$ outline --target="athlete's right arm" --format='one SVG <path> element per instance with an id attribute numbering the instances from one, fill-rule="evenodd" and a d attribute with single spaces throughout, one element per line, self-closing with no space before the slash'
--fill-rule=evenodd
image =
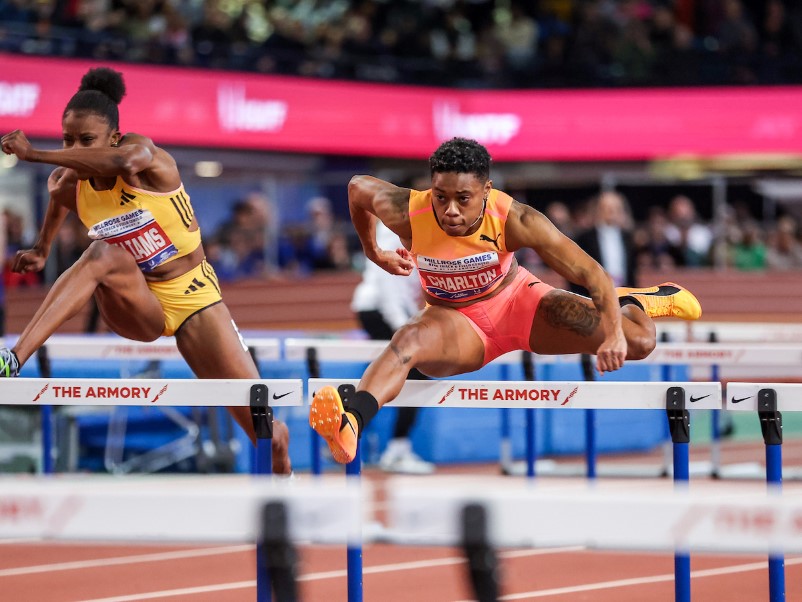
<path id="1" fill-rule="evenodd" d="M 48 188 L 50 199 L 40 231 L 34 246 L 30 249 L 17 251 L 12 264 L 12 271 L 24 273 L 41 271 L 44 267 L 53 241 L 64 220 L 70 209 L 74 209 L 76 180 L 75 173 L 62 167 L 57 167 L 48 178 Z"/>
<path id="2" fill-rule="evenodd" d="M 382 250 L 376 242 L 376 223 L 379 219 L 391 230 L 397 234 L 406 248 L 411 246 L 411 227 L 409 221 L 409 202 L 410 190 L 396 186 L 390 183 L 371 176 L 357 175 L 350 180 L 348 190 L 349 208 L 352 220 L 367 258 L 391 274 L 408 275 L 415 266 L 407 252 L 401 252 Z"/>

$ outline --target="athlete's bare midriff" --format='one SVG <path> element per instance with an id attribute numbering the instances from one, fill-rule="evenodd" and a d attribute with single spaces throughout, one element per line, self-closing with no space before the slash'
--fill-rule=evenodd
<path id="1" fill-rule="evenodd" d="M 194 251 L 177 259 L 161 265 L 148 272 L 143 274 L 147 281 L 160 282 L 171 280 L 180 276 L 192 270 L 204 260 L 205 254 L 202 243 Z"/>
<path id="2" fill-rule="evenodd" d="M 163 282 L 177 278 L 195 268 L 207 257 L 203 249 L 203 242 L 191 252 L 176 259 L 155 267 L 150 272 L 141 272 L 148 282 Z M 117 182 L 117 178 L 92 178 L 86 181 L 92 188 L 98 191 L 111 190 Z M 77 180 L 73 178 L 70 184 L 72 188 L 71 194 L 65 195 L 61 198 L 68 201 L 67 208 L 78 213 L 75 201 L 76 196 Z M 133 182 L 126 178 L 122 178 L 125 183 L 136 188 L 161 193 L 160 191 L 138 179 Z M 198 228 L 197 220 L 193 217 L 191 227 L 192 231 Z"/>
<path id="3" fill-rule="evenodd" d="M 424 299 L 427 304 L 455 308 L 459 308 L 466 307 L 485 300 L 490 299 L 500 293 L 515 280 L 518 269 L 518 265 L 517 261 L 514 257 L 509 270 L 499 285 L 489 293 L 478 298 L 466 301 L 452 302 L 439 299 L 430 295 L 424 290 Z"/>

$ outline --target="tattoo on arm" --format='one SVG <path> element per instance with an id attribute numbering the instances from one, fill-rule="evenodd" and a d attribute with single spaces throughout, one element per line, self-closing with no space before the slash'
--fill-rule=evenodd
<path id="1" fill-rule="evenodd" d="M 393 209 L 396 216 L 406 216 L 409 209 L 410 189 L 402 188 L 397 188 L 390 196 L 390 205 Z"/>
<path id="2" fill-rule="evenodd" d="M 544 310 L 546 320 L 550 326 L 567 329 L 585 337 L 592 336 L 600 323 L 600 317 L 598 311 L 584 303 L 573 295 L 567 294 L 547 295 L 541 302 L 541 310 Z"/>

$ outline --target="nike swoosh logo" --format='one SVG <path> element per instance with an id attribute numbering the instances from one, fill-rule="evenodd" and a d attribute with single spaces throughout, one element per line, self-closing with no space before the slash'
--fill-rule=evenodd
<path id="1" fill-rule="evenodd" d="M 702 396 L 698 397 L 690 396 L 690 402 L 693 403 L 699 401 L 708 397 L 710 397 L 710 394 L 709 394 Z"/>
<path id="2" fill-rule="evenodd" d="M 739 398 L 737 399 L 733 396 L 731 399 L 731 403 L 735 404 L 739 403 L 743 401 L 751 398 L 751 396 L 748 396 L 743 398 Z"/>
<path id="3" fill-rule="evenodd" d="M 273 400 L 277 400 L 282 398 L 286 396 L 291 394 L 293 392 L 288 392 L 280 395 L 277 395 L 275 392 L 273 395 Z"/>

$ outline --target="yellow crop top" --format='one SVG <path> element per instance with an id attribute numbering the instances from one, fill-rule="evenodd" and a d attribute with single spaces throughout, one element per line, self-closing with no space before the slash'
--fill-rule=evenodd
<path id="1" fill-rule="evenodd" d="M 409 203 L 409 214 L 412 233 L 412 254 L 417 266 L 423 290 L 430 295 L 445 301 L 458 302 L 476 299 L 486 295 L 498 286 L 509 271 L 514 255 L 506 249 L 504 231 L 506 221 L 513 199 L 503 192 L 493 189 L 489 193 L 480 229 L 468 236 L 450 236 L 443 231 L 437 222 L 432 205 L 431 191 L 411 191 Z"/>
<path id="2" fill-rule="evenodd" d="M 202 243 L 200 229 L 190 230 L 194 215 L 189 196 L 182 186 L 171 192 L 161 193 L 130 187 L 119 175 L 112 189 L 99 191 L 94 189 L 87 180 L 78 181 L 76 203 L 78 216 L 89 231 L 90 238 L 116 245 L 131 253 L 142 271 L 149 272 L 161 265 L 191 253 Z"/>

